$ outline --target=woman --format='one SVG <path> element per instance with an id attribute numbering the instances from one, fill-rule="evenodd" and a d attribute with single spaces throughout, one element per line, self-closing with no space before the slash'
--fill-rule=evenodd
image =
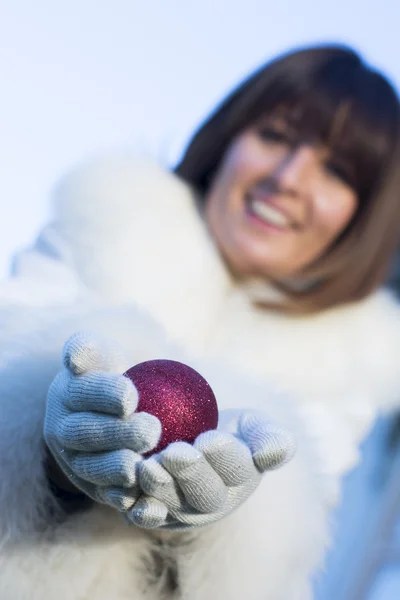
<path id="1" fill-rule="evenodd" d="M 341 476 L 358 462 L 358 447 L 379 412 L 399 403 L 400 310 L 388 291 L 377 291 L 386 278 L 398 238 L 400 219 L 400 107 L 395 92 L 383 76 L 371 70 L 349 49 L 331 46 L 305 49 L 279 58 L 261 69 L 230 96 L 195 135 L 175 172 L 127 157 L 99 161 L 68 176 L 56 195 L 54 218 L 34 248 L 18 256 L 13 275 L 2 290 L 1 455 L 4 459 L 0 500 L 2 538 L 0 599 L 117 600 L 205 599 L 304 600 L 311 597 L 310 577 L 321 560 L 328 540 L 327 519 L 339 492 Z M 201 435 L 192 446 L 176 442 L 154 457 L 142 456 L 157 445 L 161 427 L 155 416 L 135 412 L 137 396 L 134 386 L 120 374 L 132 364 L 158 357 L 179 359 L 201 370 L 214 389 L 220 408 L 219 430 Z"/>

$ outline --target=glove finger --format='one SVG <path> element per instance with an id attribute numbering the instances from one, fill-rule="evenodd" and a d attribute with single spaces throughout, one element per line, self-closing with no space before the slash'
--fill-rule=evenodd
<path id="1" fill-rule="evenodd" d="M 70 466 L 77 476 L 87 481 L 99 486 L 120 486 L 126 488 L 132 487 L 136 482 L 136 472 L 138 463 L 142 460 L 140 455 L 128 449 L 123 449 L 115 451 L 102 453 L 77 453 L 69 462 Z"/>
<path id="2" fill-rule="evenodd" d="M 87 452 L 100 452 L 113 450 L 130 449 L 138 453 L 144 453 L 156 448 L 161 435 L 161 422 L 155 417 L 147 413 L 135 413 L 125 420 L 99 414 L 84 413 L 74 413 L 64 418 L 58 426 L 56 434 L 58 443 L 62 448 Z"/>
<path id="3" fill-rule="evenodd" d="M 114 415 L 121 417 L 128 417 L 136 410 L 138 402 L 138 395 L 137 390 L 133 383 L 126 377 L 122 375 L 103 372 L 93 371 L 87 374 L 79 376 L 65 377 L 66 388 L 64 394 L 64 404 L 72 411 L 79 411 L 81 412 L 92 411 Z"/>
<path id="4" fill-rule="evenodd" d="M 294 438 L 286 429 L 279 425 L 266 421 L 264 417 L 258 413 L 254 412 L 242 414 L 239 423 L 239 432 L 241 437 L 250 448 L 253 458 L 254 463 L 260 472 L 277 468 L 289 461 L 294 455 L 296 446 Z"/>
<path id="5" fill-rule="evenodd" d="M 97 501 L 111 506 L 120 512 L 124 512 L 132 508 L 140 496 L 141 492 L 139 486 L 135 485 L 128 489 L 117 487 L 98 487 L 96 490 L 96 499 Z"/>
<path id="6" fill-rule="evenodd" d="M 190 506 L 201 512 L 206 513 L 215 511 L 223 505 L 227 497 L 227 489 L 219 475 L 213 469 L 201 453 L 191 445 L 184 442 L 176 442 L 169 445 L 166 449 L 161 452 L 160 456 L 162 464 L 165 468 L 174 478 Z"/>
<path id="7" fill-rule="evenodd" d="M 181 509 L 185 506 L 185 500 L 183 494 L 172 476 L 162 465 L 160 461 L 160 456 L 158 455 L 142 461 L 138 467 L 138 474 L 139 484 L 141 488 L 147 495 L 155 498 L 165 504 L 168 508 Z"/>
<path id="8" fill-rule="evenodd" d="M 121 351 L 116 344 L 97 335 L 90 332 L 81 331 L 74 334 L 68 339 L 64 346 L 63 353 L 63 363 L 68 370 L 75 375 L 79 375 L 91 370 L 121 371 L 125 371 L 126 362 Z"/>
<path id="9" fill-rule="evenodd" d="M 250 450 L 244 443 L 232 435 L 217 431 L 207 431 L 199 436 L 196 440 L 194 445 L 196 449 L 202 452 L 208 462 L 227 486 L 236 486 L 245 483 L 255 476 L 255 468 Z"/>
<path id="10" fill-rule="evenodd" d="M 129 520 L 139 527 L 147 529 L 155 529 L 161 527 L 167 523 L 168 509 L 163 503 L 156 499 L 146 496 L 142 496 L 128 513 Z"/>

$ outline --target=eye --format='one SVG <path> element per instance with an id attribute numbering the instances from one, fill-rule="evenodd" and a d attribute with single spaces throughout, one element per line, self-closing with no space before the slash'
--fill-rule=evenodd
<path id="1" fill-rule="evenodd" d="M 327 171 L 334 177 L 351 187 L 355 187 L 354 176 L 349 166 L 344 163 L 330 159 L 325 164 Z"/>
<path id="2" fill-rule="evenodd" d="M 278 144 L 294 145 L 294 137 L 288 131 L 281 128 L 276 127 L 268 125 L 263 125 L 258 128 L 258 134 L 261 139 L 266 142 Z"/>

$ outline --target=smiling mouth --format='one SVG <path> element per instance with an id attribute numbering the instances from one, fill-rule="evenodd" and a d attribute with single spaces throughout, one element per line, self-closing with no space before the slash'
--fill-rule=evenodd
<path id="1" fill-rule="evenodd" d="M 281 230 L 291 228 L 292 224 L 287 216 L 273 205 L 252 195 L 250 195 L 247 200 L 247 207 L 249 214 L 266 225 L 276 228 Z"/>

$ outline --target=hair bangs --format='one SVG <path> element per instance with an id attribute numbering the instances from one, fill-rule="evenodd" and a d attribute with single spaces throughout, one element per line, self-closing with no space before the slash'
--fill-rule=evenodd
<path id="1" fill-rule="evenodd" d="M 383 176 L 389 159 L 400 132 L 392 130 L 398 108 L 388 92 L 386 82 L 372 71 L 367 69 L 361 70 L 356 62 L 348 61 L 344 64 L 338 59 L 324 64 L 320 70 L 309 74 L 305 81 L 300 81 L 296 78 L 290 78 L 290 85 L 281 85 L 273 89 L 274 105 L 267 108 L 268 112 L 282 117 L 295 132 L 299 140 L 325 145 L 343 167 L 345 178 L 358 194 L 361 208 L 371 195 Z"/>

